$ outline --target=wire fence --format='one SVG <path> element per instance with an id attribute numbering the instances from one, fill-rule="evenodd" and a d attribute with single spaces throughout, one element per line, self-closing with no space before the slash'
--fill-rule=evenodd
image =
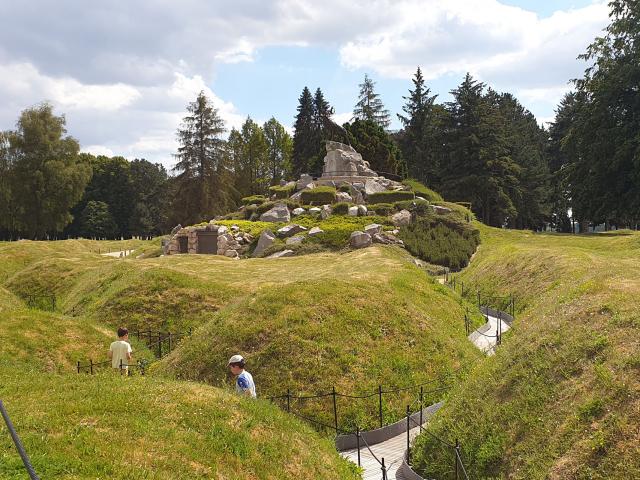
<path id="1" fill-rule="evenodd" d="M 30 293 L 23 296 L 29 308 L 37 309 L 49 311 L 56 311 L 56 296 L 52 294 L 32 294 Z"/>
<path id="2" fill-rule="evenodd" d="M 167 332 L 137 331 L 133 334 L 139 342 L 144 342 L 147 348 L 155 354 L 158 359 L 171 353 L 182 338 L 192 335 L 192 328 L 184 332 Z M 77 373 L 85 373 L 94 374 L 100 369 L 109 366 L 114 369 L 118 369 L 122 375 L 131 375 L 131 371 L 137 371 L 143 376 L 148 365 L 147 360 L 140 360 L 133 364 L 124 364 L 122 360 L 114 366 L 110 360 L 95 362 L 91 359 L 86 363 L 78 361 L 76 365 Z"/>

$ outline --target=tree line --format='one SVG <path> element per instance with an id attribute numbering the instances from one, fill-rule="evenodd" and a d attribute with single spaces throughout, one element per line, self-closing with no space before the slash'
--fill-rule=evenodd
<path id="1" fill-rule="evenodd" d="M 331 121 L 335 111 L 318 87 L 313 94 L 306 86 L 299 97 L 292 137 L 274 117 L 261 125 L 248 117 L 240 128 L 228 130 L 213 103 L 202 91 L 187 107 L 187 113 L 177 132 L 179 146 L 172 171 L 143 159 L 131 160 L 80 153 L 79 143 L 66 133 L 64 116 L 56 116 L 47 103 L 23 111 L 14 130 L 0 132 L 0 238 L 44 238 L 67 235 L 104 238 L 157 235 L 178 223 L 189 224 L 205 221 L 239 206 L 245 196 L 269 193 L 269 187 L 305 174 L 321 175 L 326 139 L 349 143 L 369 161 L 372 169 L 385 175 L 415 178 L 441 193 L 449 201 L 470 202 L 477 217 L 488 225 L 520 228 L 574 231 L 574 223 L 580 223 L 582 232 L 590 223 L 637 227 L 640 208 L 640 98 L 640 17 L 637 0 L 611 0 L 611 21 L 603 37 L 595 39 L 583 56 L 590 66 L 558 106 L 554 122 L 546 130 L 513 94 L 497 92 L 468 74 L 451 93 L 451 101 L 440 103 L 426 84 L 421 68 L 417 68 L 398 120 L 403 128 L 390 132 L 390 114 L 375 89 L 375 82 L 365 74 L 350 121 L 340 126 Z"/>

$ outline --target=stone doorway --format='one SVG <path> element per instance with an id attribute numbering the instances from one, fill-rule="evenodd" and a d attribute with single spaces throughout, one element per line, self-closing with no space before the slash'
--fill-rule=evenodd
<path id="1" fill-rule="evenodd" d="M 217 254 L 217 232 L 211 231 L 197 231 L 197 254 Z"/>
<path id="2" fill-rule="evenodd" d="M 188 237 L 186 236 L 180 236 L 179 238 L 178 236 L 179 249 L 179 253 L 184 254 L 182 253 L 187 254 L 188 252 Z"/>

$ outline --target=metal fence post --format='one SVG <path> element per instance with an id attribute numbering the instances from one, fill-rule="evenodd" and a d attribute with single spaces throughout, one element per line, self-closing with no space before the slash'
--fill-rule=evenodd
<path id="1" fill-rule="evenodd" d="M 338 435 L 338 425 L 337 404 L 337 398 L 335 386 L 333 386 L 332 391 L 333 402 L 334 420 L 334 424 L 336 432 L 336 435 Z"/>
<path id="2" fill-rule="evenodd" d="M 162 333 L 158 332 L 158 357 L 161 358 L 162 358 L 162 343 L 161 334 Z"/>
<path id="3" fill-rule="evenodd" d="M 39 479 L 24 448 L 10 419 L 1 399 L 0 402 L 0 411 L 5 422 L 18 452 L 29 475 L 32 480 L 39 480 Z"/>
<path id="4" fill-rule="evenodd" d="M 121 376 L 123 375 L 123 361 L 124 360 L 120 359 L 120 363 L 119 367 Z"/>
<path id="5" fill-rule="evenodd" d="M 94 372 L 93 369 L 93 362 L 91 358 L 90 360 L 90 372 L 92 376 Z"/>
<path id="6" fill-rule="evenodd" d="M 387 469 L 386 469 L 384 457 L 382 457 L 381 460 L 382 479 L 383 480 L 387 480 Z"/>
<path id="7" fill-rule="evenodd" d="M 360 443 L 360 432 L 359 427 L 356 427 L 356 433 L 357 453 L 357 457 L 358 465 L 360 468 L 361 464 Z"/>
<path id="8" fill-rule="evenodd" d="M 410 463 L 410 411 L 410 407 L 408 404 L 406 407 L 407 434 L 407 463 Z"/>
<path id="9" fill-rule="evenodd" d="M 423 398 L 424 400 L 423 393 L 423 386 L 421 386 L 420 389 L 420 407 L 419 422 L 419 426 L 420 432 L 422 432 L 423 418 L 423 408 L 424 410 L 423 403 Z"/>
<path id="10" fill-rule="evenodd" d="M 169 331 L 168 334 L 169 349 L 169 353 L 171 353 L 172 349 L 172 335 Z"/>
<path id="11" fill-rule="evenodd" d="M 380 384 L 378 388 L 379 404 L 379 418 L 380 428 L 384 427 L 383 426 L 383 416 L 382 397 L 382 387 Z"/>
<path id="12" fill-rule="evenodd" d="M 77 363 L 77 371 L 79 375 L 81 368 L 81 364 L 79 360 Z"/>
<path id="13" fill-rule="evenodd" d="M 287 402 L 287 411 L 289 414 L 290 410 L 290 397 L 291 399 L 290 389 L 287 389 L 287 396 L 286 394 Z"/>
<path id="14" fill-rule="evenodd" d="M 458 456 L 459 442 L 457 438 L 455 442 L 454 459 L 455 464 L 454 467 L 455 475 L 455 479 L 457 480 L 459 479 L 458 468 Z"/>

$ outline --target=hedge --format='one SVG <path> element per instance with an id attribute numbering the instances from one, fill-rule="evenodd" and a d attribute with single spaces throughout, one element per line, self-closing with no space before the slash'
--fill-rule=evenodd
<path id="1" fill-rule="evenodd" d="M 372 210 L 378 215 L 385 216 L 389 215 L 393 212 L 394 208 L 394 204 L 388 203 L 377 203 L 379 204 L 368 205 L 368 210 Z"/>
<path id="2" fill-rule="evenodd" d="M 407 200 L 413 200 L 415 197 L 414 192 L 405 190 L 399 191 L 386 190 L 388 191 L 384 191 L 370 194 L 367 197 L 368 203 L 374 204 L 381 203 L 390 203 Z"/>
<path id="3" fill-rule="evenodd" d="M 260 205 L 266 201 L 268 200 L 262 195 L 254 195 L 252 196 L 248 196 L 241 199 L 242 203 L 245 205 Z"/>
<path id="4" fill-rule="evenodd" d="M 353 206 L 353 204 L 348 202 L 338 202 L 332 206 L 332 211 L 334 214 L 345 215 L 349 212 L 348 211 L 349 207 Z"/>
<path id="5" fill-rule="evenodd" d="M 438 193 L 422 184 L 416 180 L 412 179 L 403 180 L 403 184 L 411 188 L 412 191 L 418 196 L 422 197 L 431 202 L 443 201 L 442 196 Z"/>
<path id="6" fill-rule="evenodd" d="M 338 190 L 341 192 L 343 192 L 350 193 L 352 188 L 350 184 L 343 184 L 339 186 Z"/>
<path id="7" fill-rule="evenodd" d="M 332 203 L 336 200 L 336 189 L 332 187 L 325 186 L 321 186 L 310 190 L 303 190 L 301 195 L 301 199 L 303 204 L 309 204 L 320 205 Z"/>
<path id="8" fill-rule="evenodd" d="M 269 191 L 273 194 L 275 194 L 276 198 L 281 199 L 287 199 L 290 195 L 294 193 L 296 187 L 295 184 L 290 184 L 282 186 L 273 186 L 269 187 Z"/>

